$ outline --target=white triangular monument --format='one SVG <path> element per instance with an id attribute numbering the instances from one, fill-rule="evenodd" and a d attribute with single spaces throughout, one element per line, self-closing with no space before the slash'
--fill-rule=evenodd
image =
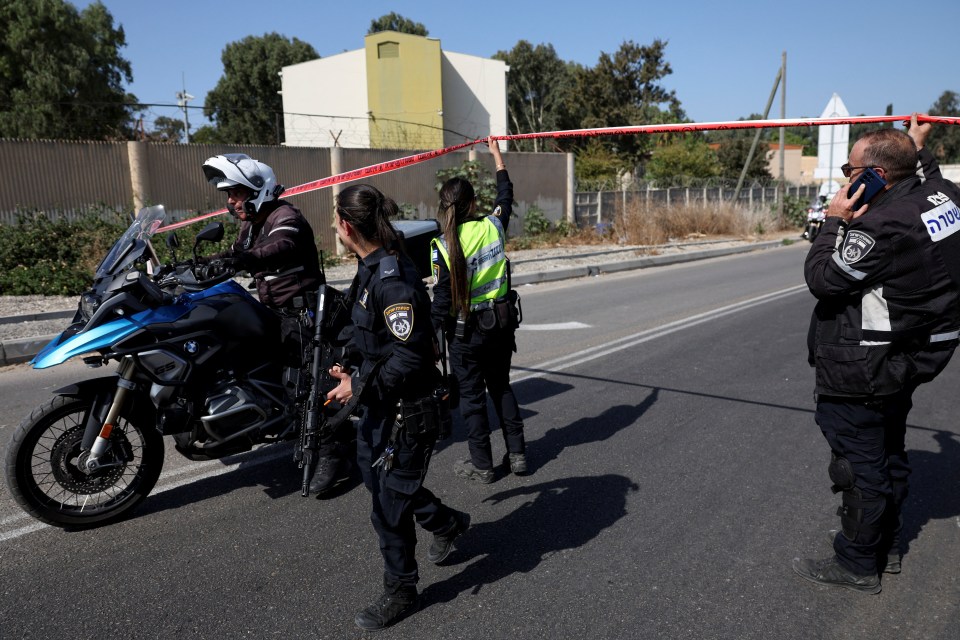
<path id="1" fill-rule="evenodd" d="M 840 167 L 848 161 L 849 124 L 831 126 L 821 126 L 819 133 L 818 156 L 818 165 L 814 172 L 814 177 L 828 182 L 834 179 L 844 179 Z M 820 118 L 844 118 L 850 115 L 841 98 L 834 92 Z M 828 191 L 832 193 L 839 189 L 839 184 L 835 189 L 828 187 Z"/>

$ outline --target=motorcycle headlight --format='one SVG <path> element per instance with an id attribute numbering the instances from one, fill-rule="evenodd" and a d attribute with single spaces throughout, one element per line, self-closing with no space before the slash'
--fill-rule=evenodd
<path id="1" fill-rule="evenodd" d="M 95 294 L 91 292 L 86 292 L 81 296 L 80 307 L 81 314 L 84 321 L 85 322 L 89 321 L 101 304 L 101 299 Z"/>

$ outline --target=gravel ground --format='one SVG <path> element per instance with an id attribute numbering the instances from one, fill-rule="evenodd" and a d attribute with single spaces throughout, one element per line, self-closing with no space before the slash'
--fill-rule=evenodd
<path id="1" fill-rule="evenodd" d="M 762 238 L 750 238 L 740 239 L 728 238 L 689 240 L 682 243 L 653 247 L 602 245 L 582 245 L 535 249 L 509 252 L 514 275 L 532 271 L 548 271 L 554 269 L 600 264 L 631 260 L 641 255 L 663 255 L 746 244 L 760 240 L 776 240 L 782 236 L 769 236 Z M 32 296 L 0 296 L 0 318 L 76 309 L 78 300 L 76 296 Z M 49 320 L 0 323 L 0 341 L 28 337 L 41 336 L 59 333 L 67 325 L 68 318 Z M 354 264 L 348 264 L 326 269 L 327 281 L 349 280 L 356 271 Z M 791 232 L 781 237 L 796 237 Z"/>

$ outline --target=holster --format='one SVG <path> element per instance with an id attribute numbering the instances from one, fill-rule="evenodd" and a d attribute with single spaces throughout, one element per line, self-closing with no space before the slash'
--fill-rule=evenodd
<path id="1" fill-rule="evenodd" d="M 517 329 L 522 321 L 522 308 L 520 304 L 520 298 L 518 294 L 515 290 L 509 290 L 506 296 L 499 298 L 494 301 L 493 308 L 496 318 L 498 326 L 503 329 Z"/>
<path id="2" fill-rule="evenodd" d="M 522 310 L 518 293 L 514 290 L 509 290 L 505 296 L 495 299 L 486 306 L 471 313 L 471 317 L 481 331 L 487 333 L 498 330 L 513 330 L 519 327 L 522 320 Z"/>
<path id="3" fill-rule="evenodd" d="M 402 423 L 407 433 L 413 436 L 421 436 L 432 435 L 439 439 L 445 438 L 450 435 L 452 424 L 449 402 L 449 394 L 446 389 L 440 388 L 429 396 L 415 400 L 401 400 L 399 404 Z"/>

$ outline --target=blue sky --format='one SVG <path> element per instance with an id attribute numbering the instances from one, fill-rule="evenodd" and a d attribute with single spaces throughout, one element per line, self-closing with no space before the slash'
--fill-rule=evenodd
<path id="1" fill-rule="evenodd" d="M 251 35 L 275 32 L 309 42 L 322 57 L 360 48 L 372 18 L 394 11 L 424 24 L 445 50 L 486 57 L 511 48 L 520 40 L 552 44 L 560 58 L 593 67 L 602 52 L 614 53 L 625 39 L 647 45 L 657 38 L 667 40 L 666 57 L 674 72 L 662 84 L 675 91 L 690 119 L 699 122 L 734 120 L 763 110 L 785 50 L 787 54 L 787 118 L 818 117 L 834 92 L 842 97 L 851 114 L 881 115 L 892 102 L 895 115 L 927 110 L 946 89 L 960 93 L 960 1 L 913 4 L 880 0 L 864 3 L 811 1 L 807 2 L 658 2 L 611 0 L 535 2 L 367 1 L 277 0 L 210 2 L 203 0 L 103 0 L 116 22 L 124 27 L 128 44 L 122 55 L 132 63 L 134 82 L 128 87 L 141 102 L 173 104 L 185 78 L 187 91 L 198 98 L 191 105 L 200 106 L 223 72 L 220 56 L 225 45 Z M 176 110 L 159 108 L 147 114 L 177 117 Z M 769 117 L 780 118 L 779 93 Z M 191 127 L 200 122 L 199 113 L 191 113 Z M 80 8 L 91 3 L 78 0 L 73 3 Z"/>

